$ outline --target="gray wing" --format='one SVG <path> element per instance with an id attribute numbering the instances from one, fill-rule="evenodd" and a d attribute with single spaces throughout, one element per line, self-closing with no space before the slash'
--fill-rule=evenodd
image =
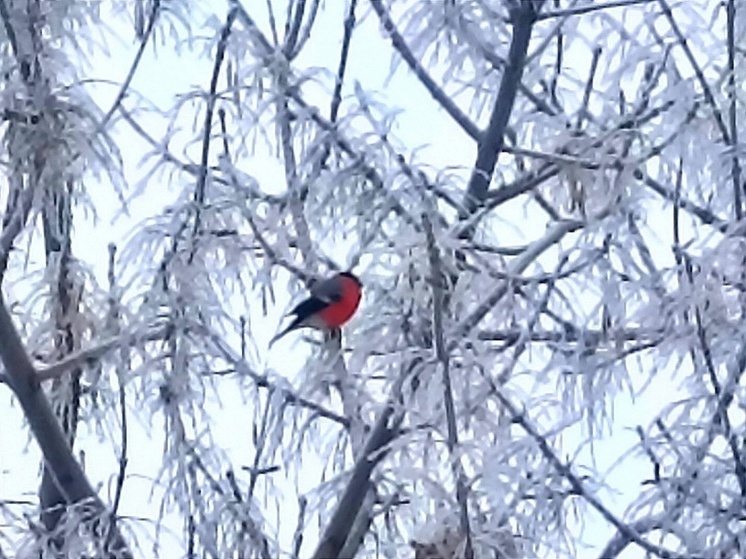
<path id="1" fill-rule="evenodd" d="M 342 296 L 343 287 L 339 277 L 335 276 L 333 277 L 316 283 L 310 288 L 310 292 L 313 297 L 328 303 L 334 302 L 340 300 Z"/>

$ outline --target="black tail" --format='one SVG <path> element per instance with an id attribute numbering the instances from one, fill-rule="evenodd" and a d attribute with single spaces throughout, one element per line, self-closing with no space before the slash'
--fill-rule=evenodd
<path id="1" fill-rule="evenodd" d="M 290 324 L 290 325 L 281 331 L 277 334 L 270 340 L 269 347 L 271 348 L 274 343 L 281 338 L 290 332 L 294 330 L 303 326 L 301 317 L 296 317 Z"/>

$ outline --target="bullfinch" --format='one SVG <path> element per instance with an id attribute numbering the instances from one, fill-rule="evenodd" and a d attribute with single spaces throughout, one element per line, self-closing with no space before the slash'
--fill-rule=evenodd
<path id="1" fill-rule="evenodd" d="M 270 341 L 270 346 L 276 341 L 291 331 L 304 327 L 310 327 L 325 331 L 331 331 L 339 328 L 347 322 L 355 313 L 359 305 L 362 294 L 362 285 L 359 279 L 353 274 L 349 272 L 341 272 L 325 280 L 315 283 L 310 289 L 310 297 L 298 304 L 291 312 L 295 317 L 290 324 Z"/>

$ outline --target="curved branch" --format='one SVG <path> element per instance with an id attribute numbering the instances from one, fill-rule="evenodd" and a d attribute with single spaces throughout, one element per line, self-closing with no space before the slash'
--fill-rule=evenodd
<path id="1" fill-rule="evenodd" d="M 98 125 L 95 135 L 103 131 L 110 120 L 119 107 L 127 93 L 143 55 L 146 46 L 153 31 L 160 7 L 160 0 L 155 0 L 153 4 L 147 28 L 142 36 L 141 41 L 127 75 L 119 90 L 119 91 L 109 110 Z"/>

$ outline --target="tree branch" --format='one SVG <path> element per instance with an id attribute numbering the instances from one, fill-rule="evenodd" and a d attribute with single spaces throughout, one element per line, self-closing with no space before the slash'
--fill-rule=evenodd
<path id="1" fill-rule="evenodd" d="M 110 108 L 97 126 L 97 131 L 93 134 L 96 135 L 105 129 L 108 123 L 124 99 L 130 86 L 143 55 L 147 44 L 154 28 L 160 9 L 160 0 L 154 0 L 149 18 L 148 24 L 141 38 L 139 46 L 132 63 L 126 76 L 120 87 L 118 92 Z"/>
<path id="2" fill-rule="evenodd" d="M 311 559 L 328 559 L 337 558 L 345 543 L 371 485 L 370 477 L 377 464 L 387 456 L 389 450 L 385 448 L 395 438 L 405 414 L 405 409 L 398 404 L 403 384 L 417 365 L 419 361 L 414 361 L 402 371 L 394 384 L 388 401 L 383 408 L 352 471 L 351 476 L 333 514 Z"/>
<path id="3" fill-rule="evenodd" d="M 532 2 L 522 2 L 520 7 L 515 8 L 512 13 L 513 33 L 508 58 L 508 63 L 505 68 L 488 126 L 481 138 L 477 150 L 477 158 L 468 184 L 464 202 L 465 209 L 460 218 L 465 219 L 472 215 L 485 199 L 498 157 L 503 147 L 505 130 L 507 126 L 523 71 L 528 47 L 536 13 Z M 464 235 L 471 237 L 474 230 L 467 230 Z"/>
<path id="4" fill-rule="evenodd" d="M 558 473 L 568 481 L 572 489 L 586 500 L 605 520 L 616 528 L 625 538 L 641 547 L 646 551 L 663 559 L 674 559 L 679 556 L 664 548 L 655 545 L 645 540 L 631 527 L 618 518 L 594 495 L 587 490 L 582 480 L 572 472 L 571 468 L 560 459 L 553 450 L 546 438 L 539 433 L 524 414 L 505 397 L 500 391 L 494 388 L 495 395 L 512 417 L 513 422 L 519 424 L 535 442 L 544 456 Z"/>
<path id="5" fill-rule="evenodd" d="M 477 142 L 481 142 L 482 134 L 477 126 L 455 103 L 430 76 L 414 55 L 402 35 L 400 34 L 381 0 L 369 0 L 383 26 L 390 38 L 393 46 L 425 88 L 439 104 L 459 125 L 469 136 Z"/>
<path id="6" fill-rule="evenodd" d="M 641 4 L 646 4 L 654 2 L 656 0 L 614 0 L 607 2 L 598 2 L 591 4 L 562 9 L 548 10 L 537 15 L 537 21 L 558 18 L 565 18 L 580 15 L 611 8 L 622 7 L 626 7 Z"/>
<path id="7" fill-rule="evenodd" d="M 164 326 L 144 331 L 136 329 L 129 333 L 118 335 L 102 341 L 91 347 L 69 354 L 56 363 L 46 366 L 41 366 L 36 369 L 36 381 L 43 381 L 58 378 L 70 371 L 96 361 L 100 359 L 113 349 L 120 347 L 131 346 L 144 341 L 157 341 L 162 340 L 167 336 L 168 328 Z"/>
<path id="8" fill-rule="evenodd" d="M 3 297 L 0 294 L 0 357 L 5 367 L 10 387 L 16 395 L 33 434 L 38 443 L 44 459 L 64 497 L 72 504 L 90 501 L 97 514 L 108 515 L 106 508 L 90 484 L 81 467 L 74 457 L 65 435 L 39 383 L 37 374 L 24 348 L 18 333 L 14 326 Z M 133 557 L 117 527 L 113 527 L 112 544 L 111 551 L 121 557 Z"/>
<path id="9" fill-rule="evenodd" d="M 460 512 L 460 528 L 465 541 L 464 559 L 473 559 L 474 555 L 468 508 L 468 490 L 461 461 L 456 455 L 458 444 L 458 431 L 450 372 L 450 361 L 444 335 L 443 316 L 444 307 L 446 303 L 443 284 L 446 277 L 442 269 L 439 252 L 437 248 L 432 225 L 426 213 L 422 215 L 429 259 L 433 297 L 432 305 L 433 311 L 433 335 L 437 360 L 440 364 L 443 381 L 443 394 L 447 428 L 447 444 L 450 455 L 451 468 L 456 484 L 456 498 Z"/>

